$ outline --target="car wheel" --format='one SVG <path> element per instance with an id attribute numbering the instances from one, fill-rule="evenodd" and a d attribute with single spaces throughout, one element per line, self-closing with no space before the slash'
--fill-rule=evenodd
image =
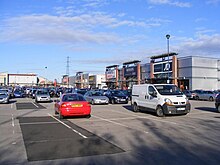
<path id="1" fill-rule="evenodd" d="M 214 101 L 214 98 L 211 96 L 209 99 L 209 101 Z"/>
<path id="2" fill-rule="evenodd" d="M 115 104 L 115 100 L 113 98 L 111 101 L 111 104 Z"/>
<path id="3" fill-rule="evenodd" d="M 94 100 L 92 100 L 91 103 L 93 106 L 95 104 Z"/>
<path id="4" fill-rule="evenodd" d="M 217 110 L 219 113 L 220 111 L 220 105 L 218 105 Z"/>
<path id="5" fill-rule="evenodd" d="M 199 100 L 199 97 L 197 96 L 194 98 L 197 100 Z"/>
<path id="6" fill-rule="evenodd" d="M 59 116 L 58 116 L 61 121 L 63 118 L 64 118 L 62 114 L 60 113 L 62 112 L 59 112 Z"/>
<path id="7" fill-rule="evenodd" d="M 135 112 L 139 112 L 139 109 L 136 103 L 134 103 L 133 108 L 134 113 Z"/>
<path id="8" fill-rule="evenodd" d="M 164 114 L 163 110 L 161 106 L 158 106 L 156 109 L 156 113 L 158 117 L 163 117 L 164 115 Z"/>

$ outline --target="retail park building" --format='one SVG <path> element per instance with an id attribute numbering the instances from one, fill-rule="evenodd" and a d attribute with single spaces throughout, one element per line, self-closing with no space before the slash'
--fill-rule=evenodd
<path id="1" fill-rule="evenodd" d="M 114 65 L 106 66 L 105 73 L 102 74 L 92 75 L 88 73 L 78 72 L 73 76 L 64 75 L 62 79 L 62 85 L 80 88 L 101 88 L 106 85 L 110 88 L 131 88 L 133 84 L 154 83 L 169 83 L 175 84 L 178 86 L 183 85 L 185 89 L 193 90 L 197 89 L 212 90 L 220 89 L 220 59 L 207 57 L 196 56 L 178 57 L 178 53 L 170 53 L 156 56 L 152 56 L 149 63 L 143 64 L 137 60 L 126 62 L 120 65 Z M 24 85 L 25 84 L 37 84 L 37 78 L 36 74 L 21 74 L 22 79 L 18 79 L 19 75 L 15 74 L 0 73 L 0 85 L 11 85 L 20 83 Z M 27 76 L 25 79 L 25 75 Z"/>

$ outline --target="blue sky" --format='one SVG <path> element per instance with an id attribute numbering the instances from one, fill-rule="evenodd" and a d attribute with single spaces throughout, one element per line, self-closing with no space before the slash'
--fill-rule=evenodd
<path id="1" fill-rule="evenodd" d="M 70 58 L 69 69 L 70 75 L 75 75 L 76 71 L 81 71 L 93 74 L 104 73 L 106 66 L 118 64 L 132 60 L 139 60 L 143 63 L 148 62 L 150 56 L 162 54 L 167 52 L 167 45 L 166 34 L 170 34 L 170 51 L 178 53 L 180 57 L 191 55 L 204 56 L 208 56 L 220 58 L 220 0 L 0 0 L 0 57 L 1 59 L 0 72 L 17 73 L 36 73 L 41 76 L 51 79 L 61 79 L 62 75 L 66 74 L 67 56 Z"/>

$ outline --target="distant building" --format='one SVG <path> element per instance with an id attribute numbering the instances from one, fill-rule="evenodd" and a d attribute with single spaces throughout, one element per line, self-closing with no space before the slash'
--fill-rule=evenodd
<path id="1" fill-rule="evenodd" d="M 8 83 L 8 73 L 4 72 L 2 73 L 0 73 L 0 86 L 4 86 L 8 85 L 7 81 Z"/>
<path id="2" fill-rule="evenodd" d="M 15 86 L 17 85 L 22 86 L 26 86 L 37 85 L 37 79 L 38 79 L 36 74 L 8 74 L 8 80 L 7 85 L 11 86 Z"/>

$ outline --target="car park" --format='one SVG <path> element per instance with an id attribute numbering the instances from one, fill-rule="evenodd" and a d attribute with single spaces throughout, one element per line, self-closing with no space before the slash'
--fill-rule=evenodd
<path id="1" fill-rule="evenodd" d="M 70 116 L 83 116 L 90 117 L 91 110 L 91 106 L 89 102 L 85 100 L 85 99 L 81 94 L 73 93 L 69 93 L 61 95 L 60 99 L 59 99 L 56 101 L 54 106 L 55 110 L 55 114 L 59 114 L 59 118 L 62 119 L 63 117 Z"/>
<path id="2" fill-rule="evenodd" d="M 51 102 L 51 98 L 48 91 L 44 89 L 38 89 L 35 93 L 35 102 Z"/>
<path id="3" fill-rule="evenodd" d="M 107 91 L 105 95 L 109 98 L 109 102 L 112 104 L 119 103 L 128 103 L 128 96 L 127 96 L 120 90 L 110 90 L 108 91 Z"/>
<path id="4" fill-rule="evenodd" d="M 108 97 L 104 96 L 100 91 L 90 90 L 91 91 L 87 91 L 84 96 L 86 100 L 92 104 L 108 104 L 109 102 L 109 101 Z"/>
<path id="5" fill-rule="evenodd" d="M 172 84 L 143 84 L 141 85 L 133 85 L 132 94 L 132 99 L 131 103 L 134 112 L 137 112 L 141 110 L 144 110 L 156 112 L 157 116 L 161 117 L 167 114 L 186 114 L 190 112 L 190 108 L 191 108 L 188 98 L 182 93 L 178 87 Z"/>

